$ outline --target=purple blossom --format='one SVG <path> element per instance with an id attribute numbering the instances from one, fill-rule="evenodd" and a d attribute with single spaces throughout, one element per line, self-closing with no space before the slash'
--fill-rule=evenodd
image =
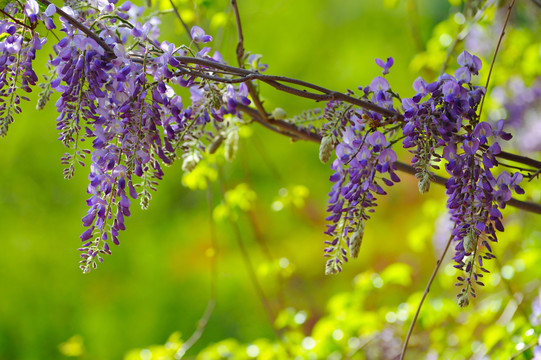
<path id="1" fill-rule="evenodd" d="M 389 73 L 389 69 L 391 68 L 394 63 L 394 61 L 392 57 L 389 57 L 385 63 L 381 59 L 377 58 L 375 60 L 376 64 L 382 68 L 383 68 L 383 75 L 385 75 Z"/>
<path id="2" fill-rule="evenodd" d="M 39 10 L 39 5 L 36 0 L 27 0 L 24 9 L 25 17 L 26 15 L 32 24 L 38 20 Z"/>
<path id="3" fill-rule="evenodd" d="M 462 67 L 466 67 L 473 75 L 478 75 L 478 73 L 482 66 L 482 63 L 480 59 L 476 56 L 469 53 L 465 51 L 464 51 L 458 56 L 457 60 L 458 64 Z"/>
<path id="4" fill-rule="evenodd" d="M 197 26 L 193 26 L 190 32 L 192 38 L 194 42 L 199 43 L 206 43 L 212 41 L 212 38 L 209 34 L 208 36 L 203 29 Z"/>
<path id="5" fill-rule="evenodd" d="M 56 29 L 56 26 L 52 19 L 52 17 L 56 12 L 56 7 L 54 4 L 50 4 L 46 9 L 41 15 L 41 19 L 48 30 L 51 30 Z"/>
<path id="6" fill-rule="evenodd" d="M 370 85 L 370 90 L 374 92 L 386 91 L 390 88 L 389 84 L 385 78 L 381 77 L 377 76 L 379 77 L 374 78 Z"/>
<path id="7" fill-rule="evenodd" d="M 394 164 L 397 155 L 389 148 L 389 144 L 384 134 L 377 131 L 373 132 L 367 139 L 363 133 L 360 126 L 353 122 L 350 126 L 346 128 L 342 136 L 342 141 L 336 147 L 337 158 L 333 163 L 331 167 L 335 172 L 330 179 L 334 184 L 329 195 L 329 205 L 327 210 L 330 214 L 326 219 L 331 222 L 326 232 L 334 240 L 325 242 L 328 246 L 325 250 L 325 256 L 329 258 L 327 262 L 326 273 L 335 273 L 341 271 L 342 263 L 349 260 L 345 249 L 349 249 L 352 256 L 356 258 L 364 230 L 364 222 L 370 218 L 369 213 L 373 212 L 376 205 L 376 195 L 382 195 L 386 194 L 380 183 L 391 186 L 400 180 L 394 171 Z M 376 178 L 377 173 L 380 180 Z M 389 178 L 382 175 L 387 174 Z"/>
<path id="8" fill-rule="evenodd" d="M 487 270 L 483 267 L 483 260 L 493 259 L 491 243 L 497 241 L 497 231 L 504 231 L 501 210 L 510 199 L 513 191 L 519 193 L 524 191 L 518 185 L 522 179 L 519 173 L 512 175 L 504 172 L 495 178 L 491 171 L 499 164 L 494 156 L 502 151 L 496 139 L 508 140 L 511 136 L 502 130 L 502 121 L 494 129 L 486 122 L 478 122 L 476 111 L 486 89 L 471 85 L 471 75 L 477 75 L 482 65 L 480 59 L 464 51 L 458 58 L 459 68 L 455 73 L 455 77 L 444 73 L 437 81 L 428 85 L 421 79 L 415 80 L 414 89 L 419 93 L 411 99 L 402 99 L 406 123 L 403 127 L 403 147 L 410 148 L 413 155 L 412 164 L 417 172 L 416 176 L 419 180 L 419 190 L 423 193 L 432 174 L 430 170 L 443 157 L 446 161 L 445 168 L 451 177 L 446 184 L 448 200 L 447 205 L 454 225 L 453 236 L 455 243 L 454 259 L 457 263 L 456 267 L 464 271 L 465 275 L 458 277 L 458 285 L 464 287 L 459 295 L 459 304 L 466 305 L 470 296 L 475 296 L 475 285 L 483 285 L 481 279 Z M 474 130 L 464 133 L 463 125 L 468 125 Z M 436 149 L 442 149 L 440 156 Z"/>
<path id="9" fill-rule="evenodd" d="M 489 123 L 483 122 L 479 122 L 474 129 L 473 135 L 477 138 L 479 139 L 480 145 L 484 145 L 488 140 L 488 136 L 489 138 L 492 134 L 492 128 Z"/>

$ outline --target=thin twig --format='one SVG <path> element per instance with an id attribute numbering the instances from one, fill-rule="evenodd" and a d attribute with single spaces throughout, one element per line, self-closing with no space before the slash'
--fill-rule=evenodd
<path id="1" fill-rule="evenodd" d="M 424 45 L 420 33 L 419 18 L 417 2 L 416 0 L 408 0 L 408 21 L 414 42 L 415 45 L 418 52 L 424 51 Z"/>
<path id="2" fill-rule="evenodd" d="M 512 198 L 505 204 L 531 213 L 541 214 L 541 205 L 531 202 L 526 201 L 522 201 Z M 401 162 L 395 162 L 397 170 L 413 175 L 417 174 L 415 168 L 411 166 Z M 441 185 L 445 185 L 447 183 L 448 179 L 437 175 L 433 175 L 432 182 Z"/>
<path id="3" fill-rule="evenodd" d="M 411 323 L 406 337 L 403 346 L 399 359 L 403 360 L 408 346 L 409 340 L 411 336 L 416 322 L 420 312 L 423 304 L 430 290 L 430 286 L 431 286 L 440 267 L 444 259 L 450 245 L 453 236 L 451 235 L 443 252 L 440 258 L 437 262 L 431 277 L 427 284 L 420 302 L 417 308 L 417 310 Z"/>
<path id="4" fill-rule="evenodd" d="M 522 294 L 519 294 L 518 298 L 515 292 L 512 287 L 511 282 L 507 279 L 505 277 L 501 276 L 501 280 L 504 285 L 507 292 L 510 298 L 514 299 L 516 301 L 517 305 L 516 304 L 517 309 L 525 319 L 528 319 L 528 314 L 521 304 L 522 304 L 520 297 L 522 297 Z M 503 266 L 499 258 L 495 257 L 494 259 L 497 266 L 500 272 Z"/>
<path id="5" fill-rule="evenodd" d="M 238 42 L 236 50 L 237 61 L 240 68 L 243 68 L 244 56 L 245 53 L 244 48 L 244 39 L 240 15 L 238 8 L 237 1 L 235 0 L 231 0 L 231 4 L 235 15 L 236 24 L 237 28 Z M 251 81 L 246 81 L 245 83 L 248 89 L 248 91 L 256 107 L 264 121 L 268 122 L 269 118 L 266 111 L 263 106 L 255 89 Z"/>
<path id="6" fill-rule="evenodd" d="M 236 108 L 252 117 L 254 121 L 277 133 L 290 137 L 294 139 L 301 139 L 315 142 L 319 143 L 321 139 L 319 135 L 315 133 L 310 133 L 304 132 L 300 130 L 294 125 L 281 120 L 277 120 L 273 119 L 268 122 L 264 121 L 261 116 L 257 110 L 247 106 L 240 103 L 236 105 Z"/>
<path id="7" fill-rule="evenodd" d="M 178 10 L 173 1 L 174 0 L 169 0 L 175 14 L 177 18 L 181 23 L 186 32 L 186 33 L 189 37 L 192 43 L 194 43 L 194 44 L 198 51 L 200 51 L 201 50 L 199 44 L 195 42 L 193 42 L 193 38 L 189 29 L 187 25 L 183 20 Z"/>
<path id="8" fill-rule="evenodd" d="M 495 0 L 490 0 L 485 3 L 482 9 L 478 10 L 475 16 L 464 25 L 462 30 L 458 32 L 458 33 L 453 42 L 450 46 L 447 53 L 440 74 L 446 73 L 445 72 L 451 57 L 456 47 L 460 41 L 464 40 L 471 30 L 474 24 L 478 22 L 484 14 L 487 9 L 492 6 Z M 465 7 L 465 15 L 467 19 L 470 15 L 471 7 L 471 0 L 468 0 Z"/>
<path id="9" fill-rule="evenodd" d="M 452 55 L 456 47 L 461 39 L 460 38 L 460 31 L 459 31 L 456 36 L 452 44 L 450 45 L 446 54 L 446 57 L 443 63 L 442 67 L 440 71 L 440 76 L 445 73 L 449 62 Z M 470 11 L 468 11 L 471 5 L 471 0 L 468 0 L 465 6 L 465 13 L 467 17 L 469 12 Z"/>
<path id="10" fill-rule="evenodd" d="M 274 176 L 277 182 L 281 184 L 285 184 L 286 182 L 280 173 L 279 169 L 274 163 L 272 158 L 268 154 L 266 150 L 263 145 L 263 141 L 258 137 L 257 133 L 254 133 L 250 138 L 253 145 L 259 153 L 263 161 L 269 169 Z"/>
<path id="11" fill-rule="evenodd" d="M 537 170 L 535 169 L 527 168 L 516 166 L 510 165 L 499 161 L 498 164 L 500 166 L 512 169 L 518 170 L 522 172 L 528 172 L 533 173 Z M 534 175 L 535 177 L 535 174 L 531 175 L 524 176 L 526 177 L 530 177 L 530 181 Z"/>
<path id="12" fill-rule="evenodd" d="M 270 302 L 264 292 L 261 285 L 258 280 L 254 266 L 251 260 L 250 255 L 244 244 L 241 233 L 237 223 L 234 220 L 230 219 L 230 222 L 234 232 L 237 243 L 241 251 L 241 254 L 251 281 L 265 309 L 266 314 L 268 318 L 272 328 L 276 331 L 278 330 L 274 327 L 275 315 L 270 303 Z M 279 333 L 276 334 L 279 336 Z"/>
<path id="13" fill-rule="evenodd" d="M 264 75 L 257 72 L 227 65 L 208 58 L 196 58 L 184 56 L 179 56 L 175 58 L 182 64 L 195 64 L 225 71 L 233 75 L 244 77 L 244 79 L 234 80 L 217 77 L 212 77 L 212 80 L 220 81 L 225 83 L 240 82 L 248 82 L 251 80 L 260 80 L 272 86 L 281 91 L 318 101 L 323 101 L 338 100 L 358 106 L 367 110 L 373 111 L 387 117 L 394 117 L 395 121 L 403 121 L 403 115 L 395 111 L 378 106 L 370 102 L 341 93 L 327 89 L 323 87 L 300 80 L 281 76 Z M 91 31 L 86 26 L 56 7 L 57 13 L 63 17 L 74 26 L 93 39 L 113 58 L 115 57 L 112 49 L 98 36 Z M 540 169 L 541 167 L 541 162 L 524 156 L 503 152 L 497 155 L 497 157 L 517 162 Z M 301 90 L 285 85 L 278 82 L 284 82 L 308 88 L 323 93 L 321 94 L 312 93 L 305 90 Z M 204 73 L 198 72 L 193 72 L 194 76 L 208 77 Z M 47 0 L 40 0 L 41 4 L 48 5 L 52 4 Z M 141 62 L 144 60 L 134 58 L 134 62 Z M 294 128 L 294 125 L 283 125 L 286 127 Z M 259 115 L 266 119 L 264 115 Z M 306 139 L 303 135 L 301 138 Z"/>
<path id="14" fill-rule="evenodd" d="M 30 30 L 33 30 L 33 27 L 29 26 L 29 25 L 15 18 L 8 13 L 1 9 L 0 8 L 0 13 L 9 18 L 14 22 L 23 27 Z"/>
<path id="15" fill-rule="evenodd" d="M 541 168 L 541 161 L 536 160 L 528 157 L 516 154 L 505 152 L 503 151 L 496 155 L 495 156 L 502 159 L 511 161 L 536 168 Z M 484 150 L 488 149 L 488 146 L 483 145 L 482 147 Z"/>
<path id="16" fill-rule="evenodd" d="M 234 12 L 236 23 L 238 42 L 236 50 L 236 54 L 238 63 L 241 68 L 242 66 L 242 59 L 244 55 L 244 39 L 240 15 L 238 8 L 237 1 L 235 0 L 231 0 L 231 4 Z"/>
<path id="17" fill-rule="evenodd" d="M 257 293 L 264 308 L 272 329 L 274 330 L 279 339 L 281 335 L 274 325 L 275 318 L 275 314 L 268 299 L 263 290 L 261 285 L 258 280 L 254 266 L 242 238 L 242 234 L 236 221 L 229 216 L 230 223 L 234 233 L 235 238 L 241 252 L 242 258 L 250 279 Z M 218 166 L 218 179 L 220 184 L 220 188 L 222 192 L 222 198 L 225 198 L 225 192 L 227 188 L 222 174 L 221 167 Z"/>
<path id="18" fill-rule="evenodd" d="M 175 359 L 181 359 L 185 354 L 199 339 L 202 335 L 211 316 L 215 307 L 216 302 L 215 298 L 211 298 L 208 302 L 205 310 L 203 315 L 197 324 L 197 328 L 187 341 L 183 343 L 179 350 L 175 354 Z"/>
<path id="19" fill-rule="evenodd" d="M 501 32 L 493 57 L 485 86 L 485 94 L 483 94 L 482 100 L 479 109 L 479 119 L 481 116 L 483 107 L 491 76 L 497 55 L 502 41 L 505 34 L 505 30 L 508 24 L 508 23 L 512 9 L 515 3 L 515 0 L 511 0 L 511 2 L 508 8 L 505 21 L 503 26 Z"/>
<path id="20" fill-rule="evenodd" d="M 446 56 L 439 74 L 440 76 L 444 74 L 446 72 L 449 62 L 454 51 L 460 40 L 459 39 L 458 35 L 457 35 L 454 40 L 452 44 L 449 47 L 447 51 Z"/>
<path id="21" fill-rule="evenodd" d="M 272 131 L 292 138 L 298 138 L 297 134 L 285 131 L 279 128 L 274 126 L 268 122 L 263 119 L 262 118 L 257 110 L 247 106 L 239 103 L 240 104 L 236 104 L 236 108 L 245 113 L 251 116 L 254 121 L 258 123 Z"/>
<path id="22" fill-rule="evenodd" d="M 201 319 L 198 321 L 196 329 L 187 341 L 183 343 L 175 355 L 175 359 L 181 359 L 185 354 L 199 339 L 201 337 L 212 314 L 216 304 L 217 280 L 218 276 L 217 269 L 217 246 L 215 225 L 213 217 L 213 204 L 212 200 L 213 194 L 210 184 L 207 188 L 207 199 L 209 222 L 210 237 L 212 249 L 211 249 L 212 253 L 209 255 L 211 271 L 210 284 L 210 291 L 208 303 Z"/>
<path id="23" fill-rule="evenodd" d="M 522 349 L 513 355 L 509 358 L 510 360 L 514 359 L 531 348 L 539 344 L 537 340 L 533 343 L 531 343 L 527 346 L 526 346 Z M 541 4 L 538 5 L 541 7 Z"/>

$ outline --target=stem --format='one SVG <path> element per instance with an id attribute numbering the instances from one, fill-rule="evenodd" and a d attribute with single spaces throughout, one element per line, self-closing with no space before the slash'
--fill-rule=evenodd
<path id="1" fill-rule="evenodd" d="M 199 339 L 201 337 L 212 314 L 216 304 L 217 280 L 217 246 L 215 226 L 212 211 L 212 195 L 213 195 L 211 186 L 209 185 L 207 189 L 207 201 L 209 212 L 209 226 L 212 249 L 215 252 L 210 256 L 211 260 L 210 296 L 205 310 L 200 320 L 198 321 L 196 329 L 190 337 L 178 350 L 175 355 L 175 359 L 181 359 L 185 354 Z"/>
<path id="2" fill-rule="evenodd" d="M 487 79 L 485 86 L 485 94 L 483 94 L 483 95 L 479 110 L 479 118 L 481 117 L 484 101 L 486 97 L 486 91 L 488 91 L 488 88 L 491 76 L 495 62 L 497 54 L 499 50 L 502 41 L 505 34 L 505 30 L 508 24 L 508 23 L 512 9 L 515 3 L 515 0 L 511 0 L 511 2 L 508 8 L 505 21 L 495 50 L 489 71 Z"/>
<path id="3" fill-rule="evenodd" d="M 424 45 L 421 36 L 420 32 L 419 17 L 418 11 L 417 0 L 408 0 L 408 21 L 413 39 L 415 44 L 415 46 L 418 52 L 424 51 Z"/>
<path id="4" fill-rule="evenodd" d="M 526 201 L 522 201 L 512 198 L 505 204 L 531 213 L 541 214 L 541 205 L 531 202 Z M 413 167 L 404 163 L 396 161 L 395 163 L 397 170 L 413 175 L 415 175 L 416 171 Z M 448 179 L 434 174 L 432 182 L 436 183 L 440 185 L 444 185 L 447 183 Z"/>
<path id="5" fill-rule="evenodd" d="M 235 16 L 236 23 L 237 27 L 238 41 L 236 52 L 237 60 L 239 68 L 243 68 L 244 47 L 244 39 L 240 15 L 238 8 L 237 1 L 235 0 L 231 0 L 231 2 Z M 267 122 L 269 121 L 268 115 L 263 106 L 257 94 L 251 81 L 245 81 L 249 93 L 254 103 L 262 118 Z"/>
<path id="6" fill-rule="evenodd" d="M 403 115 L 394 110 L 390 110 L 376 105 L 370 102 L 341 93 L 307 82 L 282 76 L 264 75 L 257 72 L 222 64 L 210 59 L 189 57 L 185 56 L 179 56 L 175 58 L 182 64 L 195 64 L 225 71 L 233 75 L 244 77 L 236 80 L 213 77 L 200 72 L 192 72 L 192 74 L 213 80 L 226 83 L 241 82 L 247 82 L 251 80 L 260 80 L 274 87 L 278 90 L 302 97 L 318 101 L 340 100 L 380 114 L 387 117 L 391 117 L 396 121 L 403 121 Z M 113 50 L 98 36 L 91 31 L 83 24 L 57 7 L 57 13 L 63 17 L 74 26 L 93 39 L 107 52 L 110 57 L 115 58 Z M 517 162 L 538 168 L 541 168 L 541 162 L 523 156 L 502 152 L 497 157 Z M 314 90 L 323 93 L 318 94 L 294 88 L 290 86 L 281 84 L 280 81 Z M 295 126 L 282 122 L 279 127 L 283 129 L 288 128 L 289 132 L 295 133 Z M 269 119 L 264 111 L 264 114 L 260 114 L 260 118 L 267 119 L 270 124 L 277 125 L 278 121 Z M 510 14 L 510 10 L 516 1 L 512 0 L 508 13 L 506 24 Z M 48 6 L 52 3 L 47 0 L 40 0 L 41 3 Z M 302 139 L 309 140 L 311 136 L 303 133 Z M 132 58 L 136 62 L 142 62 L 142 59 Z M 504 33 L 502 29 L 502 34 L 500 38 L 499 45 Z M 481 113 L 484 96 L 479 113 Z M 272 127 L 268 127 L 272 130 L 275 131 Z"/>
<path id="7" fill-rule="evenodd" d="M 250 258 L 250 255 L 244 244 L 241 233 L 237 223 L 234 220 L 230 219 L 231 225 L 234 231 L 236 240 L 240 250 L 249 276 L 252 283 L 265 309 L 266 314 L 272 327 L 276 331 L 274 324 L 275 317 L 274 312 L 268 299 L 265 294 L 257 277 L 254 266 Z M 279 338 L 279 334 L 277 333 L 277 334 Z"/>
<path id="8" fill-rule="evenodd" d="M 195 42 L 193 42 L 193 38 L 189 29 L 187 25 L 183 20 L 178 10 L 173 1 L 174 0 L 169 0 L 175 14 L 177 18 L 181 23 L 191 41 L 191 43 L 193 43 L 199 52 L 201 50 L 199 44 Z"/>
<path id="9" fill-rule="evenodd" d="M 440 258 L 437 262 L 431 277 L 427 284 L 420 302 L 417 308 L 417 310 L 411 323 L 406 337 L 403 346 L 399 359 L 403 360 L 408 346 L 409 340 L 411 336 L 416 322 L 423 304 L 430 290 L 430 287 L 433 282 L 438 271 L 442 263 L 450 245 L 453 236 L 451 235 L 443 252 Z"/>
<path id="10" fill-rule="evenodd" d="M 21 26 L 30 30 L 33 30 L 33 28 L 13 17 L 8 13 L 7 14 L 4 10 L 0 9 L 0 13 L 9 18 L 14 22 Z"/>
<path id="11" fill-rule="evenodd" d="M 238 245 L 241 252 L 242 258 L 251 281 L 259 297 L 269 321 L 271 327 L 274 331 L 278 339 L 281 337 L 280 333 L 274 325 L 275 319 L 275 315 L 270 303 L 262 288 L 262 287 L 257 277 L 255 269 L 247 249 L 243 241 L 241 232 L 236 221 L 230 216 L 229 220 L 235 236 Z M 225 198 L 226 187 L 224 183 L 222 171 L 220 167 L 218 167 L 218 178 L 222 194 L 222 198 Z"/>

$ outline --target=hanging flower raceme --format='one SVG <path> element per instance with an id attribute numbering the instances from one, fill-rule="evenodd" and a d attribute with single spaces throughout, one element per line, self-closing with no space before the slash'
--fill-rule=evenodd
<path id="1" fill-rule="evenodd" d="M 357 257 L 358 255 L 364 232 L 365 222 L 375 210 L 377 195 L 386 195 L 382 185 L 392 186 L 396 182 L 400 181 L 394 170 L 394 163 L 397 158 L 395 153 L 391 148 L 384 134 L 378 131 L 372 132 L 364 131 L 364 126 L 354 125 L 346 128 L 341 143 L 336 146 L 336 158 L 331 167 L 335 172 L 330 179 L 334 184 L 329 195 L 329 206 L 327 210 L 330 214 L 326 219 L 331 222 L 326 232 L 334 240 L 324 242 L 329 246 L 325 249 L 325 256 L 329 258 L 326 267 L 326 274 L 332 274 L 341 271 L 342 262 L 348 261 L 348 250 L 351 257 Z"/>
<path id="2" fill-rule="evenodd" d="M 388 82 L 384 77 L 378 76 L 363 91 L 363 98 L 385 109 L 394 110 L 394 99 L 399 100 L 402 105 L 404 121 L 400 126 L 403 137 L 402 145 L 413 153 L 412 164 L 415 169 L 420 194 L 427 192 L 442 159 L 450 178 L 446 184 L 449 210 L 454 225 L 455 261 L 465 275 L 458 278 L 462 291 L 459 295 L 459 305 L 467 305 L 470 296 L 475 296 L 474 285 L 482 285 L 483 272 L 488 272 L 483 266 L 483 261 L 493 258 L 491 244 L 497 240 L 497 231 L 504 230 L 501 210 L 510 199 L 512 191 L 523 193 L 519 185 L 522 177 L 519 173 L 513 175 L 503 172 L 498 175 L 493 174 L 498 165 L 496 157 L 501 151 L 497 140 L 509 140 L 511 136 L 502 130 L 503 120 L 493 126 L 478 120 L 477 109 L 486 90 L 482 87 L 473 85 L 472 80 L 481 68 L 481 61 L 475 56 L 463 51 L 458 57 L 459 67 L 453 75 L 445 74 L 429 84 L 421 78 L 415 80 L 413 87 L 416 92 L 414 97 L 401 99 L 393 93 Z M 337 158 L 331 166 L 335 172 L 331 178 L 334 184 L 329 195 L 329 224 L 327 232 L 334 239 L 326 242 L 325 256 L 330 258 L 327 262 L 326 273 L 335 273 L 340 271 L 349 254 L 356 258 L 369 213 L 374 211 L 376 196 L 386 194 L 380 183 L 389 186 L 400 179 L 393 172 L 396 156 L 391 146 L 397 139 L 395 122 L 386 120 L 378 113 L 372 111 L 351 110 L 342 114 L 341 121 L 328 121 L 324 128 L 320 152 L 337 142 L 336 151 Z M 384 63 L 381 59 L 375 62 L 383 68 L 383 75 L 387 74 L 392 63 L 392 58 Z"/>
<path id="3" fill-rule="evenodd" d="M 488 272 L 483 266 L 483 260 L 494 258 L 490 243 L 498 240 L 496 231 L 503 231 L 502 215 L 500 210 L 511 197 L 511 188 L 518 193 L 524 193 L 518 185 L 522 177 L 518 173 L 512 176 L 503 171 L 496 180 L 492 173 L 498 164 L 495 156 L 502 152 L 497 141 L 488 142 L 493 139 L 510 140 L 510 135 L 502 131 L 503 121 L 498 122 L 494 129 L 487 122 L 478 122 L 477 108 L 485 92 L 484 88 L 472 85 L 472 75 L 478 75 L 482 62 L 476 57 L 464 51 L 458 58 L 459 67 L 455 72 L 455 76 L 444 74 L 436 82 L 428 84 L 420 77 L 412 84 L 417 93 L 412 99 L 402 99 L 406 123 L 402 130 L 405 137 L 402 145 L 413 153 L 412 165 L 416 168 L 420 193 L 426 192 L 433 177 L 432 169 L 439 169 L 436 163 L 440 162 L 442 157 L 447 161 L 445 168 L 451 177 L 446 184 L 448 200 L 447 204 L 454 224 L 453 239 L 456 245 L 454 259 L 457 263 L 456 267 L 464 271 L 465 275 L 459 275 L 457 285 L 463 287 L 458 297 L 459 306 L 468 305 L 470 296 L 475 296 L 475 285 L 482 285 L 483 272 Z"/>
<path id="4" fill-rule="evenodd" d="M 11 19 L 20 18 L 20 13 L 15 3 L 9 3 L 3 11 L 10 16 L 9 20 L 0 20 L 0 102 L 0 137 L 5 136 L 10 125 L 13 121 L 13 115 L 21 112 L 20 104 L 21 100 L 30 100 L 25 96 L 20 94 L 20 90 L 30 94 L 38 79 L 33 67 L 33 62 L 36 56 L 36 52 L 40 51 L 47 38 L 42 38 L 31 27 L 24 24 L 24 18 L 16 22 Z M 32 25 L 36 21 L 40 9 L 35 0 L 30 0 L 25 4 L 23 14 Z"/>
<path id="5" fill-rule="evenodd" d="M 331 223 L 325 233 L 333 238 L 326 242 L 325 257 L 329 258 L 326 264 L 326 274 L 333 274 L 341 271 L 342 263 L 348 261 L 348 255 L 355 258 L 358 256 L 365 228 L 365 222 L 370 218 L 369 214 L 375 211 L 377 196 L 387 194 L 382 186 L 391 186 L 400 180 L 395 171 L 396 154 L 387 138 L 393 136 L 392 130 L 383 132 L 376 130 L 384 120 L 378 112 L 359 110 L 354 111 L 340 103 L 332 101 L 327 104 L 323 117 L 327 121 L 322 128 L 322 140 L 320 150 L 320 160 L 325 163 L 330 157 L 330 152 L 336 142 L 336 158 L 330 168 L 335 172 L 330 179 L 334 184 L 329 195 L 329 205 L 327 211 L 331 214 L 325 219 Z M 378 76 L 366 88 L 358 88 L 363 91 L 363 98 L 386 109 L 393 110 L 393 97 L 388 82 L 384 77 Z M 376 58 L 376 63 L 383 68 L 383 75 L 387 75 L 394 59 L 389 58 L 386 63 Z"/>

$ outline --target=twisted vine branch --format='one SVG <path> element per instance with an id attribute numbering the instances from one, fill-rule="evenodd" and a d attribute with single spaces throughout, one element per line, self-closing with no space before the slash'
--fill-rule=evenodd
<path id="1" fill-rule="evenodd" d="M 325 88 L 302 80 L 281 76 L 262 74 L 256 71 L 252 71 L 220 63 L 212 59 L 186 56 L 176 56 L 176 60 L 187 66 L 181 70 L 187 74 L 223 83 L 239 83 L 243 82 L 251 86 L 251 81 L 256 80 L 262 81 L 280 91 L 301 97 L 318 101 L 326 101 L 339 100 L 382 115 L 391 118 L 395 121 L 403 121 L 403 115 L 393 110 L 384 108 L 367 101 L 342 93 Z M 321 137 L 317 134 L 304 131 L 298 128 L 293 124 L 273 119 L 267 115 L 259 101 L 259 107 L 255 110 L 239 104 L 239 109 L 252 117 L 255 121 L 276 132 L 296 138 L 320 143 Z M 55 5 L 57 13 L 74 26 L 98 43 L 112 59 L 116 57 L 112 49 L 97 35 L 83 24 L 66 13 Z M 528 157 L 502 151 L 496 157 L 540 169 L 541 162 Z M 541 214 L 541 206 L 534 203 L 511 199 L 509 205 L 534 213 Z M 239 62 L 244 53 L 242 30 L 238 21 L 239 42 L 237 48 Z M 400 162 L 396 162 L 397 170 L 411 174 L 415 173 L 414 167 Z M 203 71 L 214 71 L 219 70 L 227 74 L 238 77 L 236 79 L 226 78 L 208 74 Z M 443 177 L 436 176 L 433 182 L 444 185 L 447 180 Z M 237 19 L 240 18 L 235 0 L 231 1 L 234 7 Z M 47 6 L 53 4 L 47 0 L 38 1 Z M 199 69 L 191 68 L 187 65 L 200 65 Z M 143 59 L 133 55 L 135 61 L 144 61 Z M 305 89 L 299 89 L 289 85 L 299 86 Z M 320 93 L 308 91 L 306 89 L 314 90 Z M 251 97 L 257 100 L 257 95 Z"/>

